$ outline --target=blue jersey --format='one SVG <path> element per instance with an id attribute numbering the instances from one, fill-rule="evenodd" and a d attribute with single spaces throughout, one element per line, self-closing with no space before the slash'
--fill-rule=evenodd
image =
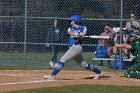
<path id="1" fill-rule="evenodd" d="M 72 31 L 75 33 L 80 34 L 80 32 L 85 33 L 86 35 L 87 29 L 85 26 L 79 26 L 78 28 L 74 27 L 71 27 L 67 30 L 69 31 L 67 32 Z M 73 37 L 75 36 L 70 36 L 69 41 L 69 46 L 71 46 L 77 44 L 81 44 L 81 41 L 83 40 L 77 40 Z"/>

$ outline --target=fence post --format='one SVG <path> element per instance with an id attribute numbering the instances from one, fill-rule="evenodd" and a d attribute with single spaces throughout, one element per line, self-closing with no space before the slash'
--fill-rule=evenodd
<path id="1" fill-rule="evenodd" d="M 25 9 L 24 22 L 24 66 L 27 66 L 26 51 L 27 49 L 27 0 L 25 0 Z"/>
<path id="2" fill-rule="evenodd" d="M 122 42 L 123 38 L 123 31 L 122 33 L 123 25 L 122 27 L 123 23 L 122 25 L 123 17 L 123 0 L 121 0 L 121 8 L 120 21 L 120 44 L 122 44 L 123 40 Z M 120 48 L 119 50 L 120 58 L 120 62 L 119 60 L 120 64 L 120 70 L 122 66 L 123 57 L 122 59 L 122 48 Z"/>

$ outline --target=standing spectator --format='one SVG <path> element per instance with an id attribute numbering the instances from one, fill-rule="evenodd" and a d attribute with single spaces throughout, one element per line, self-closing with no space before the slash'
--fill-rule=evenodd
<path id="1" fill-rule="evenodd" d="M 126 23 L 126 24 L 125 28 L 129 31 L 133 30 L 134 29 L 139 29 L 140 27 L 140 25 L 138 21 L 135 20 L 137 19 L 136 16 L 134 14 L 130 14 L 130 21 Z"/>
<path id="2" fill-rule="evenodd" d="M 54 20 L 53 25 L 53 27 L 51 27 L 48 29 L 47 38 L 47 43 L 53 43 L 51 46 L 53 54 L 52 53 L 51 61 L 49 63 L 50 66 L 53 67 L 57 65 L 57 57 L 59 50 L 59 45 L 56 45 L 56 43 L 60 43 L 62 35 L 62 31 L 60 29 L 58 25 L 58 20 Z"/>
<path id="3" fill-rule="evenodd" d="M 113 39 L 116 33 L 113 29 L 108 26 L 105 26 L 104 28 L 104 32 L 101 33 L 100 36 L 108 36 Z M 111 57 L 112 53 L 113 47 L 105 47 L 107 48 L 108 56 L 109 57 Z M 102 39 L 103 40 L 99 39 L 101 40 L 98 40 L 98 45 L 103 46 L 105 45 L 105 40 Z M 99 66 L 103 66 L 103 60 L 101 60 L 99 64 Z M 108 66 L 111 67 L 111 62 L 112 61 L 108 60 Z"/>

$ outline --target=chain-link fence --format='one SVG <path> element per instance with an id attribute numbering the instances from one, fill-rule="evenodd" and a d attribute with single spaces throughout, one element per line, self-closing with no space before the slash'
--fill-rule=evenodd
<path id="1" fill-rule="evenodd" d="M 83 19 L 83 23 L 88 29 L 87 35 L 100 35 L 104 30 L 104 26 L 109 26 L 112 28 L 117 27 L 121 28 L 125 27 L 126 22 L 129 21 L 130 13 L 134 13 L 137 17 L 138 21 L 140 15 L 139 11 L 140 5 L 140 0 L 0 0 L 0 56 L 0 65 L 18 65 L 35 66 L 39 67 L 48 66 L 51 59 L 52 54 L 52 46 L 56 45 L 59 50 L 57 57 L 58 61 L 68 48 L 68 40 L 69 36 L 67 34 L 67 30 L 70 25 L 68 24 L 68 20 L 71 15 L 80 15 Z M 100 61 L 92 59 L 97 57 L 95 57 L 95 50 L 98 45 L 98 39 L 84 38 L 83 43 L 83 48 L 84 50 L 83 55 L 86 61 L 95 65 L 98 65 Z M 49 28 L 53 28 L 53 21 L 57 19 L 58 20 L 59 30 L 62 32 L 60 41 L 56 43 L 52 42 L 50 44 L 47 40 L 47 36 L 49 32 Z M 71 62 L 67 62 L 66 66 L 76 66 L 78 65 L 71 60 Z M 108 62 L 104 62 L 105 65 L 108 65 Z M 123 55 L 121 51 L 121 53 L 120 59 Z M 132 62 L 127 62 L 128 65 Z M 110 63 L 113 64 L 113 61 Z M 54 46 L 53 49 L 54 51 Z"/>

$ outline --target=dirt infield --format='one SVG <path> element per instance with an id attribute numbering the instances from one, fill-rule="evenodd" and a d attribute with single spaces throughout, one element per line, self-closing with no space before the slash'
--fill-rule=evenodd
<path id="1" fill-rule="evenodd" d="M 119 72 L 105 72 L 105 76 L 103 77 L 99 80 L 93 80 L 91 75 L 93 75 L 93 73 L 88 71 L 64 71 L 64 70 L 59 73 L 57 78 L 55 79 L 57 80 L 44 80 L 41 75 L 48 74 L 52 71 L 48 70 L 1 70 L 0 73 L 0 92 L 3 91 L 9 91 L 16 90 L 29 89 L 45 87 L 61 86 L 68 85 L 85 84 L 94 84 L 111 85 L 128 86 L 140 86 L 140 79 L 131 79 L 122 77 L 123 74 Z"/>

